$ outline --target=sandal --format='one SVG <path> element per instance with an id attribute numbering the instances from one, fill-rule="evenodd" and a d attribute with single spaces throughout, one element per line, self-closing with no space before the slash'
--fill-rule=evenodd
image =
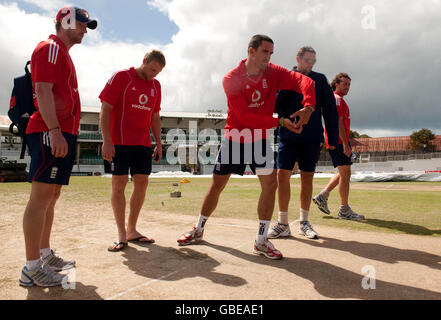
<path id="1" fill-rule="evenodd" d="M 129 244 L 125 242 L 114 242 L 113 245 L 108 248 L 108 251 L 111 252 L 117 252 L 122 250 Z"/>
<path id="2" fill-rule="evenodd" d="M 145 243 L 154 243 L 155 241 L 154 239 L 146 237 L 147 236 L 140 236 L 134 239 L 128 240 L 128 242 L 132 242 Z M 142 240 L 142 239 L 146 239 L 147 240 Z"/>

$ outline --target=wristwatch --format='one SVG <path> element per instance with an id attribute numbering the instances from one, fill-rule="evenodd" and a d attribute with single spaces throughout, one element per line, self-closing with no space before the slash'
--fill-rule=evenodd
<path id="1" fill-rule="evenodd" d="M 280 127 L 284 127 L 284 117 L 282 117 L 279 119 L 279 123 Z"/>
<path id="2" fill-rule="evenodd" d="M 314 112 L 314 108 L 310 105 L 308 106 L 304 107 L 311 110 L 311 113 Z"/>

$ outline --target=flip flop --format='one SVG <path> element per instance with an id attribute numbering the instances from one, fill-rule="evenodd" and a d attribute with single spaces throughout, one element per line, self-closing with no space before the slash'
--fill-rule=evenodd
<path id="1" fill-rule="evenodd" d="M 147 236 L 140 236 L 134 239 L 128 240 L 128 242 L 132 242 L 145 243 L 154 243 L 155 241 L 154 239 L 146 237 Z M 147 239 L 143 241 L 140 240 L 143 239 Z"/>
<path id="2" fill-rule="evenodd" d="M 123 250 L 128 244 L 129 243 L 121 242 L 114 242 L 112 246 L 108 248 L 108 251 L 111 252 L 117 252 Z"/>

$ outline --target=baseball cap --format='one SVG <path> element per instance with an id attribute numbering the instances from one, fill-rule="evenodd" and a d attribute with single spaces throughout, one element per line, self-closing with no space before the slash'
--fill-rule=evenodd
<path id="1" fill-rule="evenodd" d="M 92 30 L 97 28 L 97 20 L 91 20 L 88 12 L 84 9 L 79 8 L 77 7 L 65 6 L 59 10 L 57 14 L 56 19 L 57 22 L 61 22 L 64 17 L 72 15 L 74 11 L 75 13 L 75 20 L 76 20 L 83 23 L 87 23 L 87 27 Z"/>

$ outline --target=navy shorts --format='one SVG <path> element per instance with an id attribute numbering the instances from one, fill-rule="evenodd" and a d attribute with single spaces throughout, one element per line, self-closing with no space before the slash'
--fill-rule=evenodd
<path id="1" fill-rule="evenodd" d="M 256 169 L 269 169 L 273 170 L 277 167 L 274 158 L 274 152 L 270 144 L 267 140 L 261 140 L 250 143 L 237 143 L 224 138 L 222 141 L 214 167 L 214 173 L 220 175 L 234 174 L 243 175 L 248 164 L 255 175 L 256 173 Z"/>
<path id="2" fill-rule="evenodd" d="M 28 182 L 38 182 L 61 185 L 68 185 L 76 156 L 76 145 L 77 137 L 78 136 L 66 133 L 62 133 L 68 145 L 68 152 L 65 158 L 56 158 L 51 154 L 51 150 L 49 136 L 49 132 L 43 132 L 39 133 L 26 134 L 26 140 L 31 158 Z"/>
<path id="3" fill-rule="evenodd" d="M 290 140 L 280 140 L 278 150 L 278 169 L 290 170 L 291 172 L 294 168 L 295 163 L 297 160 L 300 170 L 306 172 L 314 172 L 319 158 L 321 147 L 319 142 L 302 142 Z"/>
<path id="4" fill-rule="evenodd" d="M 115 145 L 115 155 L 111 164 L 111 173 L 114 175 L 128 175 L 130 171 L 131 177 L 137 174 L 150 175 L 152 170 L 152 150 L 150 147 L 140 146 L 131 146 Z"/>
<path id="5" fill-rule="evenodd" d="M 339 144 L 336 148 L 335 150 L 328 150 L 331 156 L 334 168 L 336 168 L 339 166 L 343 166 L 352 165 L 351 159 L 344 154 L 343 149 L 343 145 L 341 144 Z"/>

